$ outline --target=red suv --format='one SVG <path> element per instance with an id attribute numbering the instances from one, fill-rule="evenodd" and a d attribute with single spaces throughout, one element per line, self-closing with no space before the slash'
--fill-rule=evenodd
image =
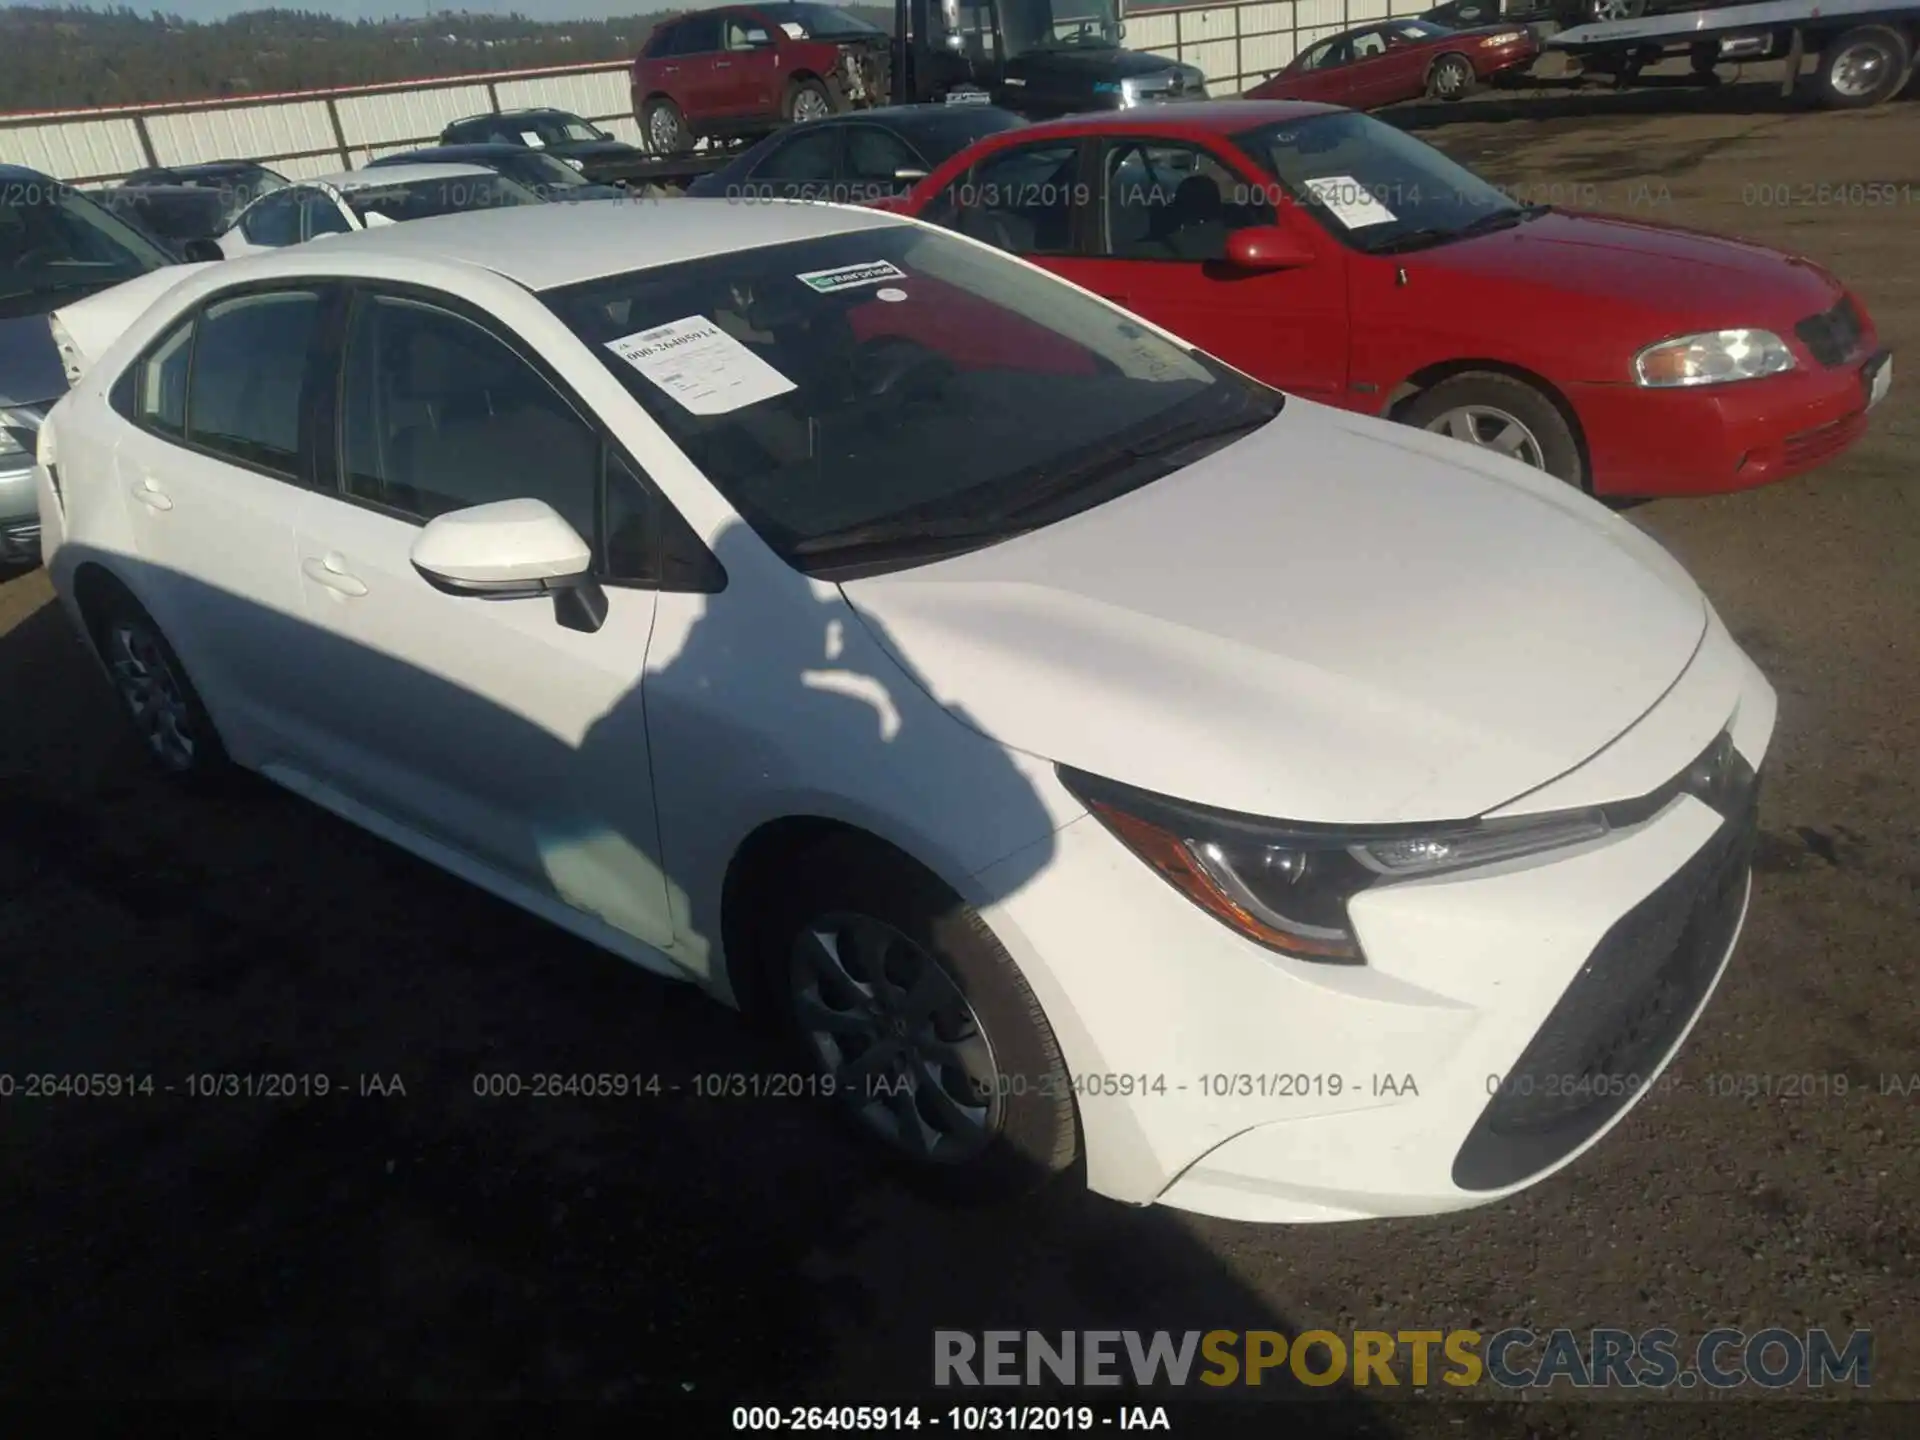
<path id="1" fill-rule="evenodd" d="M 891 41 L 886 32 L 830 4 L 783 3 L 719 8 L 687 14 L 656 26 L 632 69 L 633 108 L 649 149 L 664 156 L 691 150 L 696 139 L 763 133 L 788 123 L 809 121 L 846 110 L 885 104 L 888 95 Z"/>

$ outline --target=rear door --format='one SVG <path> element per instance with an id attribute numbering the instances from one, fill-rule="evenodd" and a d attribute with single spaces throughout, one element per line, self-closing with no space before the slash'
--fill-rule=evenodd
<path id="1" fill-rule="evenodd" d="M 1231 157 L 1190 142 L 1143 137 L 1104 137 L 1097 176 L 1092 254 L 1075 265 L 1070 277 L 1271 385 L 1327 403 L 1339 403 L 1346 386 L 1350 340 L 1343 252 L 1289 205 L 1276 206 L 1274 187 L 1238 170 Z M 1316 263 L 1293 270 L 1251 273 L 1226 263 L 1227 238 L 1238 229 L 1282 224 L 1316 250 Z"/>
<path id="2" fill-rule="evenodd" d="M 111 403 L 127 422 L 116 448 L 116 468 L 142 566 L 140 589 L 232 744 L 264 763 L 303 764 L 295 722 L 301 695 L 314 684 L 295 554 L 295 517 L 311 482 L 321 372 L 314 363 L 340 292 L 325 285 L 280 285 L 218 297 L 155 343 L 114 390 Z"/>
<path id="3" fill-rule="evenodd" d="M 695 13 L 679 23 L 674 54 L 671 61 L 673 83 L 665 87 L 680 106 L 689 120 L 697 123 L 720 117 L 725 99 L 725 87 L 732 71 L 717 67 L 726 57 L 722 47 L 722 26 L 718 15 Z"/>
<path id="4" fill-rule="evenodd" d="M 810 199 L 827 201 L 839 199 L 843 127 L 830 125 L 794 128 L 755 165 L 746 182 L 749 195 L 757 199 Z"/>

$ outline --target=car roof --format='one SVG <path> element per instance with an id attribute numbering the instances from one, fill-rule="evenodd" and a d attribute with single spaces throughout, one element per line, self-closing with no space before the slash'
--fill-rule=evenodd
<path id="1" fill-rule="evenodd" d="M 795 241 L 912 224 L 900 216 L 861 207 L 809 203 L 741 206 L 729 200 L 678 198 L 666 203 L 623 198 L 456 213 L 327 238 L 326 254 L 467 265 L 486 269 L 537 292 L 618 274 Z M 237 273 L 244 266 L 264 277 L 281 273 L 314 273 L 316 247 L 297 246 L 226 262 L 222 273 Z"/>
<path id="2" fill-rule="evenodd" d="M 0 162 L 0 178 L 16 181 L 50 181 L 53 177 L 28 167 Z"/>
<path id="3" fill-rule="evenodd" d="M 362 169 L 371 168 L 376 162 L 391 171 L 403 165 L 422 164 L 461 163 L 451 157 L 470 155 L 491 155 L 503 158 L 518 158 L 543 152 L 509 142 L 495 141 L 473 141 L 426 146 L 377 158 Z"/>
<path id="4" fill-rule="evenodd" d="M 1122 133 L 1136 134 L 1230 135 L 1267 125 L 1343 111 L 1346 107 L 1310 102 L 1283 100 L 1209 100 L 1203 101 L 1158 103 L 1137 108 L 1044 121 L 989 138 L 997 141 L 1016 137 L 1019 144 L 1050 134 L 1079 135 Z"/>
<path id="5" fill-rule="evenodd" d="M 383 187 L 412 182 L 485 176 L 492 178 L 495 173 L 483 166 L 447 162 L 397 165 L 371 170 L 357 170 L 313 177 L 294 182 L 295 186 L 323 186 L 345 193 L 366 188 Z"/>

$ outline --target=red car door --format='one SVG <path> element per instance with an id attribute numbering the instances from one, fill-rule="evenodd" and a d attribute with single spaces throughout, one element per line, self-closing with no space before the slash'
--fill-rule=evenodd
<path id="1" fill-rule="evenodd" d="M 781 68 L 778 57 L 778 36 L 771 23 L 752 11 L 723 11 L 722 16 L 723 52 L 715 62 L 719 78 L 715 87 L 717 114 L 734 118 L 770 115 L 778 112 Z"/>
<path id="2" fill-rule="evenodd" d="M 1272 385 L 1325 403 L 1346 404 L 1349 360 L 1349 317 L 1344 252 L 1236 156 L 1189 141 L 1140 136 L 1104 138 L 1090 195 L 1084 256 L 1056 263 L 1059 273 L 1153 321 L 1187 341 Z M 1238 228 L 1277 225 L 1294 233 L 1315 257 L 1312 264 L 1289 270 L 1253 272 L 1232 267 L 1225 259 L 1226 237 Z"/>
<path id="3" fill-rule="evenodd" d="M 1387 26 L 1383 33 L 1387 48 L 1385 56 L 1375 62 L 1380 74 L 1382 98 L 1372 103 L 1388 104 L 1417 99 L 1425 93 L 1427 69 L 1435 52 L 1433 42 L 1405 28 L 1403 21 Z"/>
<path id="4" fill-rule="evenodd" d="M 1332 104 L 1346 104 L 1350 79 L 1345 68 L 1351 53 L 1347 36 L 1342 35 L 1319 43 L 1302 54 L 1284 70 L 1246 93 L 1249 99 L 1293 99 Z"/>

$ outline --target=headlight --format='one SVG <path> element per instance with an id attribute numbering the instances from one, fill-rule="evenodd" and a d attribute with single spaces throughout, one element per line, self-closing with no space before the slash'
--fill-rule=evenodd
<path id="1" fill-rule="evenodd" d="M 1636 382 L 1645 387 L 1666 388 L 1719 384 L 1762 377 L 1794 369 L 1793 356 L 1778 334 L 1760 329 L 1730 329 L 1684 336 L 1647 347 L 1634 358 Z"/>
<path id="2" fill-rule="evenodd" d="M 1612 826 L 1599 809 L 1434 826 L 1339 827 L 1294 825 L 1183 803 L 1060 766 L 1060 779 L 1113 835 L 1190 900 L 1244 937 L 1296 959 L 1360 965 L 1365 960 L 1348 917 L 1349 902 L 1360 892 L 1383 883 L 1486 865 L 1603 838 Z"/>
<path id="3" fill-rule="evenodd" d="M 1139 104 L 1141 100 L 1141 88 L 1135 79 L 1131 78 L 1121 80 L 1119 88 L 1122 108 L 1130 108 Z"/>
<path id="4" fill-rule="evenodd" d="M 1513 43 L 1526 38 L 1525 32 L 1519 31 L 1510 31 L 1496 34 L 1485 38 L 1480 42 L 1481 48 L 1491 48 Z"/>

